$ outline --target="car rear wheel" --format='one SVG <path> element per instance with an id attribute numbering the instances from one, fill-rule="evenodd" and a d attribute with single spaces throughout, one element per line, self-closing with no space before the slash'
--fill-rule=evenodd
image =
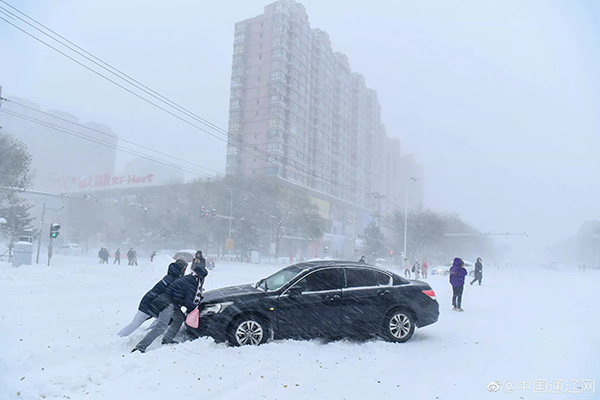
<path id="1" fill-rule="evenodd" d="M 270 329 L 267 323 L 261 318 L 249 315 L 236 318 L 230 327 L 229 336 L 229 343 L 234 346 L 253 345 L 259 345 L 267 342 L 271 336 Z"/>
<path id="2" fill-rule="evenodd" d="M 387 314 L 384 320 L 383 329 L 383 335 L 386 340 L 394 342 L 407 342 L 412 336 L 415 329 L 415 318 L 411 313 L 403 309 L 396 309 Z"/>

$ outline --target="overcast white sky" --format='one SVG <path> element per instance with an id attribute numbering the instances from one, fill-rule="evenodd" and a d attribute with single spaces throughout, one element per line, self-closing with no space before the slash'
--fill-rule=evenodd
<path id="1" fill-rule="evenodd" d="M 424 166 L 426 206 L 439 210 L 456 212 L 481 231 L 528 232 L 527 246 L 547 243 L 572 235 L 584 220 L 600 218 L 600 15 L 600 2 L 593 1 L 383 1 L 304 1 L 312 26 L 329 32 L 333 48 L 348 55 L 353 70 L 364 75 L 368 86 L 378 91 L 388 135 L 400 138 L 404 152 L 413 153 Z M 227 127 L 229 86 L 234 22 L 261 14 L 268 1 L 243 0 L 227 1 L 57 1 L 7 0 L 16 7 L 111 64 L 219 126 Z M 60 109 L 109 126 L 122 137 L 201 163 L 214 171 L 224 172 L 225 143 L 191 128 L 98 77 L 0 20 L 0 81 L 4 96 L 26 97 L 47 109 Z"/>

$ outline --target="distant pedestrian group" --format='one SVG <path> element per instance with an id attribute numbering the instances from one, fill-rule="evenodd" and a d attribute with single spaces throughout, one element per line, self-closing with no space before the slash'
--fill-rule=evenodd
<path id="1" fill-rule="evenodd" d="M 416 279 L 427 279 L 428 275 L 428 271 L 429 265 L 424 258 L 421 262 L 418 260 L 413 263 L 412 268 L 410 265 L 408 259 L 404 259 L 404 276 L 410 279 L 411 275 L 411 271 L 413 273 Z"/>
<path id="2" fill-rule="evenodd" d="M 102 247 L 99 251 L 98 253 L 99 263 L 108 264 L 108 259 L 110 258 L 110 254 L 108 250 L 106 248 Z"/>

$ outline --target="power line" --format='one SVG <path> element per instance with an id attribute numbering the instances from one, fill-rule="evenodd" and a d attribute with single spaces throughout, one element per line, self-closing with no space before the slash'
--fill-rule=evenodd
<path id="1" fill-rule="evenodd" d="M 75 49 L 4 8 L 0 8 L 11 15 L 77 54 L 102 68 L 130 85 L 182 113 L 208 126 L 232 140 L 251 148 L 254 152 L 267 157 L 255 156 L 268 163 L 273 163 L 270 159 L 271 154 L 252 145 L 200 117 L 155 91 L 140 83 L 126 74 L 76 45 L 70 41 L 11 5 L 4 0 L 0 1 L 37 24 L 99 61 L 97 62 Z M 69 59 L 144 101 L 164 111 L 185 123 L 202 131 L 217 139 L 236 147 L 242 151 L 246 150 L 235 143 L 229 143 L 224 139 L 189 121 L 157 104 L 106 76 L 72 57 L 48 43 L 14 24 L 0 16 L 0 18 L 10 25 Z M 328 183 L 342 190 L 368 192 L 364 189 L 355 187 L 337 181 L 333 179 L 326 180 L 316 174 L 288 164 L 285 168 Z M 287 179 L 283 179 L 289 182 L 294 182 Z"/>
<path id="2" fill-rule="evenodd" d="M 38 28 L 30 23 L 0 6 L 0 10 L 10 13 L 10 14 L 26 24 L 84 58 L 131 85 L 182 113 L 208 126 L 227 137 L 251 148 L 255 151 L 264 155 L 268 155 L 268 153 L 256 148 L 242 139 L 238 138 L 212 123 L 190 111 L 137 81 L 121 71 L 78 46 L 54 31 L 9 4 L 3 0 L 0 1 L 26 17 L 53 34 L 89 55 L 89 57 L 58 39 Z M 117 83 L 109 78 L 77 61 L 67 55 L 49 44 L 34 36 L 5 20 L 5 21 L 44 44 L 88 69 L 93 72 L 135 95 L 145 101 L 169 113 L 179 119 L 199 129 L 220 140 L 224 140 L 201 128 L 196 126 L 142 97 Z"/>

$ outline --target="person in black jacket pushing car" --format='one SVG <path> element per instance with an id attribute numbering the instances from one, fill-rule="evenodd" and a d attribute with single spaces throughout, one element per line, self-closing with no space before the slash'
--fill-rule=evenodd
<path id="1" fill-rule="evenodd" d="M 152 304 L 153 300 L 163 293 L 169 285 L 175 281 L 178 278 L 184 275 L 188 264 L 185 260 L 179 259 L 169 265 L 167 274 L 160 281 L 155 284 L 153 288 L 144 295 L 140 302 L 137 313 L 135 315 L 132 321 L 119 332 L 119 336 L 124 337 L 129 335 L 135 331 L 142 323 L 151 318 L 158 318 L 159 312 Z"/>
<path id="2" fill-rule="evenodd" d="M 191 274 L 176 279 L 172 284 L 167 287 L 166 291 L 155 299 L 152 304 L 159 312 L 157 323 L 135 347 L 132 352 L 139 351 L 144 353 L 156 338 L 166 331 L 163 337 L 162 344 L 176 343 L 173 340 L 185 319 L 185 315 L 180 308 L 185 307 L 189 313 L 199 304 L 202 297 L 202 288 L 204 280 L 208 273 L 206 269 L 204 260 L 200 251 L 198 251 L 192 265 L 192 270 Z M 172 320 L 171 325 L 168 323 Z"/>

